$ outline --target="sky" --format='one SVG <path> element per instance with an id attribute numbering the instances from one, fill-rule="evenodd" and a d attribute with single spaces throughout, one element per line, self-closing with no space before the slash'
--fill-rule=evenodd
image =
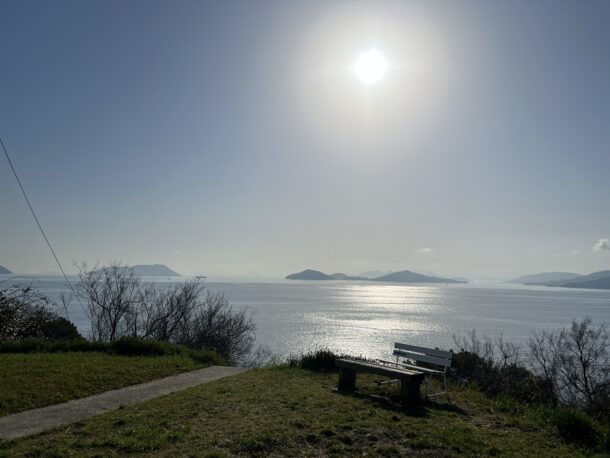
<path id="1" fill-rule="evenodd" d="M 590 272 L 610 268 L 610 3 L 606 1 L 417 2 L 267 1 L 55 1 L 3 0 L 0 4 L 0 134 L 51 242 L 68 273 L 74 271 L 73 262 L 142 264 L 164 263 L 180 273 L 222 278 L 278 279 L 306 268 L 354 274 L 370 270 L 412 270 L 490 280 L 543 271 Z M 0 156 L 0 264 L 22 274 L 59 271 L 37 229 L 5 159 Z M 389 64 L 383 80 L 365 86 L 354 74 L 355 59 L 369 50 L 377 50 Z"/>

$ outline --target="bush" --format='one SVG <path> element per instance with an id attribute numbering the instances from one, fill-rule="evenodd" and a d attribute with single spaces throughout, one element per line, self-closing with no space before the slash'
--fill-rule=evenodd
<path id="1" fill-rule="evenodd" d="M 54 341 L 31 339 L 19 341 L 4 342 L 0 343 L 0 353 L 36 353 L 40 352 L 51 353 L 74 352 L 96 352 L 124 356 L 156 356 L 187 355 L 199 362 L 220 365 L 225 365 L 224 361 L 213 351 L 195 351 L 184 346 L 149 340 L 145 340 L 125 337 L 113 342 L 106 343 L 81 339 L 70 341 Z"/>
<path id="2" fill-rule="evenodd" d="M 71 341 L 66 340 L 62 341 L 52 341 L 37 339 L 24 339 L 26 340 L 4 342 L 0 343 L 0 353 L 31 353 L 44 352 L 49 353 L 70 352 L 108 352 L 108 347 L 102 343 L 89 341 L 82 339 Z"/>
<path id="3" fill-rule="evenodd" d="M 318 350 L 307 353 L 295 358 L 291 358 L 288 364 L 292 367 L 297 367 L 316 372 L 331 372 L 336 371 L 335 361 L 342 358 L 346 358 L 349 356 L 336 354 L 332 351 L 327 349 L 318 349 Z"/>
<path id="4" fill-rule="evenodd" d="M 587 317 L 581 321 L 573 321 L 570 328 L 555 332 L 546 332 L 538 333 L 530 339 L 529 345 L 531 356 L 531 365 L 536 373 L 551 385 L 556 396 L 562 403 L 585 411 L 607 421 L 610 420 L 610 332 L 605 322 L 598 326 L 593 326 L 591 318 Z"/>
<path id="5" fill-rule="evenodd" d="M 144 340 L 131 337 L 123 337 L 108 344 L 108 346 L 112 352 L 119 355 L 130 356 L 161 356 L 187 353 L 188 350 L 184 347 L 173 345 L 163 342 L 148 340 Z"/>
<path id="6" fill-rule="evenodd" d="M 451 369 L 449 373 L 451 378 L 462 384 L 468 382 L 476 384 L 484 393 L 491 397 L 508 396 L 523 402 L 535 402 L 554 405 L 556 400 L 552 385 L 544 378 L 536 375 L 520 364 L 519 355 L 519 346 L 505 343 L 500 337 L 494 341 L 487 338 L 479 339 L 474 331 L 469 334 L 468 338 L 460 340 L 456 339 L 456 343 L 461 347 L 461 351 L 454 354 Z"/>
<path id="7" fill-rule="evenodd" d="M 526 402 L 535 402 L 555 405 L 555 400 L 551 386 L 542 378 L 536 376 L 525 368 L 514 364 L 503 366 L 499 365 L 492 359 L 483 357 L 475 353 L 467 351 L 461 351 L 454 354 L 450 376 L 455 380 L 462 383 L 469 382 L 475 383 L 484 393 L 491 397 L 504 396 L 509 396 L 519 401 Z"/>
<path id="8" fill-rule="evenodd" d="M 504 396 L 522 402 L 544 404 L 550 413 L 550 421 L 564 440 L 578 445 L 597 449 L 606 452 L 610 451 L 610 375 L 609 352 L 610 338 L 606 324 L 594 327 L 589 317 L 580 322 L 574 321 L 569 329 L 535 335 L 529 342 L 530 353 L 527 367 L 521 364 L 516 346 L 503 343 L 501 338 L 494 341 L 487 338 L 479 339 L 473 330 L 466 339 L 454 340 L 463 349 L 454 355 L 452 367 L 450 373 L 451 377 L 461 383 L 474 383 L 485 393 L 491 397 Z"/>
<path id="9" fill-rule="evenodd" d="M 233 363 L 251 351 L 255 340 L 254 325 L 251 314 L 243 310 L 233 311 L 224 294 L 213 294 L 208 291 L 204 300 L 194 311 L 185 324 L 184 331 L 178 342 L 198 350 L 209 349 L 215 351 L 224 359 Z"/>
<path id="10" fill-rule="evenodd" d="M 55 313 L 52 309 L 52 303 L 48 298 L 30 286 L 16 286 L 0 291 L 0 342 L 14 341 L 26 339 L 46 339 L 53 340 L 64 339 L 73 340 L 81 337 L 73 323 Z"/>
<path id="11" fill-rule="evenodd" d="M 44 337 L 50 340 L 69 340 L 82 339 L 82 337 L 79 333 L 75 325 L 70 321 L 62 317 L 58 317 L 41 322 L 41 332 Z"/>
<path id="12" fill-rule="evenodd" d="M 610 453 L 610 426 L 607 426 L 604 432 L 601 437 L 600 443 L 600 447 L 603 452 Z"/>
<path id="13" fill-rule="evenodd" d="M 581 446 L 592 447 L 598 443 L 599 438 L 591 419 L 582 413 L 576 410 L 563 408 L 555 411 L 552 416 L 551 420 L 552 424 L 556 427 L 559 434 L 566 442 L 577 444 Z"/>
<path id="14" fill-rule="evenodd" d="M 95 340 L 110 342 L 126 337 L 182 344 L 194 350 L 212 350 L 225 360 L 235 363 L 251 351 L 255 338 L 255 326 L 250 312 L 243 310 L 233 310 L 225 296 L 221 293 L 213 294 L 205 290 L 205 285 L 198 281 L 187 281 L 160 288 L 153 284 L 144 284 L 132 269 L 115 264 L 109 267 L 89 269 L 84 265 L 80 266 L 80 280 L 75 287 L 77 295 L 87 308 L 91 321 L 92 335 Z"/>

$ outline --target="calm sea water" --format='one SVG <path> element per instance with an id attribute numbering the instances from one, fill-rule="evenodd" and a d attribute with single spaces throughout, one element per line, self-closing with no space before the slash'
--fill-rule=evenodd
<path id="1" fill-rule="evenodd" d="M 208 283 L 209 290 L 225 292 L 234 308 L 247 308 L 253 311 L 257 330 L 257 343 L 266 346 L 275 353 L 285 356 L 320 347 L 326 347 L 344 352 L 372 357 L 388 357 L 394 342 L 399 341 L 425 346 L 454 348 L 453 335 L 462 336 L 474 328 L 479 334 L 494 337 L 502 335 L 506 341 L 524 343 L 536 329 L 554 329 L 569 326 L 572 320 L 590 316 L 595 323 L 610 322 L 610 291 L 570 289 L 498 284 L 437 285 L 411 285 L 386 283 L 326 281 L 316 282 L 285 281 L 276 283 Z M 55 277 L 37 277 L 33 282 L 53 299 L 67 291 L 63 279 Z M 77 304 L 71 304 L 70 317 L 85 336 L 89 331 L 89 322 Z"/>

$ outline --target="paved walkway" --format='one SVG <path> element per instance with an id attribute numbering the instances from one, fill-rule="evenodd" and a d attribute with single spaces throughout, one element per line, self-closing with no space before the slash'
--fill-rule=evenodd
<path id="1" fill-rule="evenodd" d="M 109 391 L 96 395 L 38 409 L 34 409 L 11 415 L 0 417 L 0 439 L 12 439 L 38 433 L 50 428 L 71 423 L 125 406 L 141 402 L 198 385 L 243 372 L 247 369 L 232 367 L 212 366 L 209 367 L 115 390 Z"/>

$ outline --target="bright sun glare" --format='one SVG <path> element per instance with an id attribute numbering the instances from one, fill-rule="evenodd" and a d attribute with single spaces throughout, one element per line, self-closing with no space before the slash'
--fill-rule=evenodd
<path id="1" fill-rule="evenodd" d="M 379 82 L 387 72 L 389 66 L 386 60 L 382 54 L 375 50 L 370 50 L 360 55 L 355 62 L 354 69 L 356 75 L 364 84 L 369 85 Z"/>

